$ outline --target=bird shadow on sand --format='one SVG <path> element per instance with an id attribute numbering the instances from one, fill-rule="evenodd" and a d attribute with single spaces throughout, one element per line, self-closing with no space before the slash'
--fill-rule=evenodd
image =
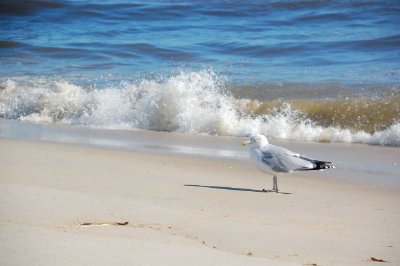
<path id="1" fill-rule="evenodd" d="M 294 193 L 282 192 L 277 192 L 270 190 L 266 190 L 258 189 L 260 190 L 255 189 L 243 188 L 234 187 L 220 186 L 199 185 L 195 184 L 186 184 L 183 186 L 192 187 L 204 188 L 215 189 L 225 190 L 236 191 L 247 192 L 266 193 L 273 193 L 289 195 Z"/>

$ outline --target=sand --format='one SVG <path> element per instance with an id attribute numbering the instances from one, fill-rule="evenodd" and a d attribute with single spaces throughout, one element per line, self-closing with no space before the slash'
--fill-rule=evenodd
<path id="1" fill-rule="evenodd" d="M 345 182 L 342 176 L 361 174 L 353 169 L 329 173 L 297 174 L 279 177 L 278 181 L 282 193 L 263 193 L 258 190 L 272 186 L 272 178 L 260 172 L 246 160 L 222 157 L 194 156 L 164 152 L 128 151 L 2 138 L 0 144 L 0 265 L 370 265 L 372 257 L 390 262 L 390 265 L 400 265 L 400 195 L 398 187 L 382 186 L 366 182 Z M 364 154 L 364 149 L 377 150 L 382 154 L 399 154 L 398 149 L 361 146 L 358 154 Z M 353 156 L 356 145 L 342 146 L 335 156 L 346 150 Z M 322 153 L 327 146 L 323 144 L 310 144 L 315 151 Z M 335 179 L 335 173 L 340 173 L 341 178 Z M 129 224 L 117 226 L 116 222 Z"/>

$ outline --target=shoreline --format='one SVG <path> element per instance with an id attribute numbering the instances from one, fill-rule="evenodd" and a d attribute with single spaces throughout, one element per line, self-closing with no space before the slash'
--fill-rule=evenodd
<path id="1" fill-rule="evenodd" d="M 16 121 L 4 119 L 0 119 L 0 139 L 31 141 L 40 141 L 44 143 L 67 144 L 120 151 L 152 153 L 170 155 L 190 156 L 213 159 L 232 160 L 249 163 L 248 157 L 248 147 L 242 147 L 241 142 L 246 138 L 240 137 L 218 136 L 187 134 L 172 132 L 163 132 L 137 129 L 133 130 L 121 130 L 97 129 L 78 126 L 60 125 L 51 124 L 47 125 Z M 400 148 L 396 147 L 373 145 L 357 143 L 325 143 L 307 142 L 279 141 L 271 139 L 270 143 L 282 146 L 310 157 L 333 162 L 337 166 L 335 170 L 325 171 L 321 173 L 313 171 L 306 175 L 320 178 L 325 178 L 342 182 L 392 188 L 400 188 Z M 301 176 L 303 173 L 295 173 Z"/>
<path id="2" fill-rule="evenodd" d="M 345 169 L 341 172 L 327 171 L 310 174 L 279 176 L 278 180 L 282 193 L 262 193 L 258 191 L 272 186 L 272 177 L 262 173 L 244 159 L 218 157 L 143 151 L 122 150 L 29 140 L 0 139 L 0 211 L 0 238 L 3 248 L 0 252 L 0 263 L 6 265 L 25 265 L 29 263 L 44 265 L 100 265 L 140 263 L 144 265 L 310 265 L 369 265 L 371 256 L 399 265 L 400 237 L 399 189 L 395 187 L 379 186 L 361 182 L 346 182 L 333 176 L 352 173 L 353 169 Z M 292 148 L 308 147 L 310 153 L 327 152 L 321 145 L 293 143 Z M 339 145 L 330 155 L 340 154 L 343 148 Z M 362 154 L 366 151 L 347 147 Z M 117 226 L 116 222 L 129 224 Z"/>

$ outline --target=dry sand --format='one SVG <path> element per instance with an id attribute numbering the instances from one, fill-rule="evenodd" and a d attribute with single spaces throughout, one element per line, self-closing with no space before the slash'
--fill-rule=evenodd
<path id="1" fill-rule="evenodd" d="M 128 151 L 119 151 L 81 146 L 0 139 L 0 265 L 371 265 L 371 256 L 388 262 L 392 265 L 400 265 L 400 190 L 370 185 L 336 181 L 316 175 L 296 174 L 278 178 L 281 191 L 292 194 L 257 192 L 262 188 L 269 188 L 272 183 L 272 178 L 260 172 L 246 161 Z M 126 225 L 114 225 L 115 222 L 130 222 Z M 85 227 L 82 223 L 92 223 Z"/>

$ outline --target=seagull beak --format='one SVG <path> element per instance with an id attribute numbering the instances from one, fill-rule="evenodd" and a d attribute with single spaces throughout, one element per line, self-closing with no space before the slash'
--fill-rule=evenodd
<path id="1" fill-rule="evenodd" d="M 249 140 L 244 140 L 242 143 L 243 146 L 251 143 L 251 141 Z"/>

